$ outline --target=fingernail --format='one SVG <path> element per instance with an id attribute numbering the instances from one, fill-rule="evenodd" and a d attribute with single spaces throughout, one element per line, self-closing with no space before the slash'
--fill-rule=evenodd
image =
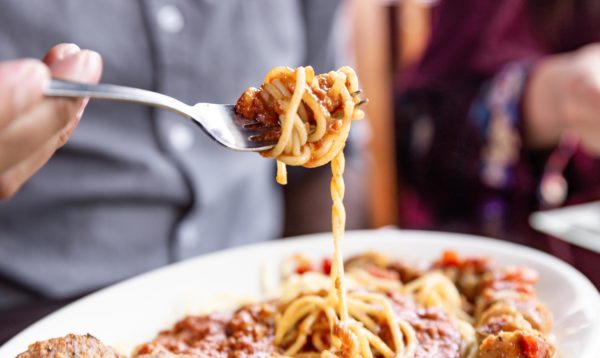
<path id="1" fill-rule="evenodd" d="M 17 82 L 15 89 L 13 100 L 13 104 L 15 109 L 14 113 L 18 113 L 26 108 L 30 103 L 32 98 L 41 93 L 41 91 L 46 85 L 49 78 L 49 71 L 47 67 L 38 61 L 32 60 L 26 60 L 15 69 L 14 77 Z"/>
<path id="2" fill-rule="evenodd" d="M 62 60 L 67 57 L 81 51 L 79 47 L 76 44 L 70 43 L 62 46 L 58 54 L 57 55 L 57 60 Z"/>
<path id="3" fill-rule="evenodd" d="M 84 69 L 88 75 L 97 72 L 99 67 L 100 67 L 102 62 L 101 57 L 98 53 L 94 51 L 86 50 L 85 52 L 85 56 L 86 56 Z"/>
<path id="4" fill-rule="evenodd" d="M 73 71 L 73 73 L 77 78 L 81 78 L 83 81 L 87 77 L 96 72 L 101 64 L 101 58 L 99 54 L 93 51 L 87 50 L 83 50 L 77 55 L 79 56 L 76 67 Z"/>

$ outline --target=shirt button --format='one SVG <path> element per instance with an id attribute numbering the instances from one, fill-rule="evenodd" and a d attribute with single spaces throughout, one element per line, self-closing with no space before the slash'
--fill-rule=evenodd
<path id="1" fill-rule="evenodd" d="M 172 5 L 165 5 L 158 10 L 157 17 L 158 24 L 161 29 L 169 33 L 177 33 L 181 31 L 184 25 L 184 18 L 182 13 L 176 6 Z"/>
<path id="2" fill-rule="evenodd" d="M 176 150 L 181 151 L 185 151 L 191 148 L 194 142 L 194 135 L 191 129 L 186 126 L 182 124 L 177 124 L 172 127 L 169 131 L 169 141 L 172 147 Z"/>

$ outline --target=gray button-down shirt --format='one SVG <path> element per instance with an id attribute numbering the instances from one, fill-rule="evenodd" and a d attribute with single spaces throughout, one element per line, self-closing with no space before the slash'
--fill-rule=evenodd
<path id="1" fill-rule="evenodd" d="M 92 101 L 69 143 L 8 202 L 0 203 L 0 308 L 35 295 L 58 298 L 79 294 L 173 261 L 230 246 L 274 238 L 280 234 L 280 196 L 273 179 L 273 162 L 252 153 L 232 153 L 213 142 L 197 128 L 170 113 L 139 106 Z M 313 64 L 319 71 L 333 68 L 331 23 L 338 1 L 250 0 L 96 0 L 3 0 L 0 6 L 0 60 L 24 57 L 41 57 L 54 43 L 71 42 L 99 52 L 104 58 L 103 82 L 150 89 L 165 93 L 191 104 L 198 102 L 233 103 L 246 87 L 259 84 L 271 66 Z"/>

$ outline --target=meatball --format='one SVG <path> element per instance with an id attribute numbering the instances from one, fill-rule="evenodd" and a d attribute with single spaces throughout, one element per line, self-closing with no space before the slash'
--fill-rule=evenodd
<path id="1" fill-rule="evenodd" d="M 28 346 L 28 350 L 18 355 L 17 358 L 62 358 L 67 357 L 90 358 L 125 358 L 112 348 L 105 345 L 96 338 L 90 335 L 79 335 L 69 334 L 67 336 L 34 343 Z"/>
<path id="2" fill-rule="evenodd" d="M 479 321 L 483 321 L 485 317 L 509 311 L 517 311 L 531 324 L 532 328 L 542 333 L 547 334 L 551 331 L 553 324 L 552 314 L 546 305 L 533 296 L 522 294 L 516 294 L 512 293 L 508 295 L 502 296 L 501 292 L 487 302 L 493 302 L 484 310 L 480 310 L 481 314 L 477 314 Z M 485 303 L 479 306 L 485 308 Z"/>
<path id="3" fill-rule="evenodd" d="M 482 341 L 487 337 L 491 335 L 495 335 L 501 332 L 510 332 L 520 330 L 528 331 L 532 330 L 531 324 L 519 313 L 514 311 L 507 311 L 507 312 L 496 315 L 489 316 L 477 326 L 476 330 L 478 341 Z"/>
<path id="4" fill-rule="evenodd" d="M 553 358 L 555 351 L 553 345 L 548 342 L 542 335 L 530 332 L 520 331 L 502 332 L 496 335 L 491 335 L 484 339 L 479 348 L 479 358 L 504 358 L 508 357 L 521 358 Z"/>

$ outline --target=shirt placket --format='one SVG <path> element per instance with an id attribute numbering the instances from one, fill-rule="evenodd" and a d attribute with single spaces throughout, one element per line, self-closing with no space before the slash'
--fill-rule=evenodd
<path id="1" fill-rule="evenodd" d="M 177 1 L 151 0 L 146 2 L 146 13 L 151 29 L 155 61 L 155 69 L 157 78 L 155 90 L 191 104 L 188 100 L 189 94 L 189 82 L 193 64 L 188 50 L 193 43 L 192 30 L 189 25 L 191 20 L 186 17 L 186 7 L 191 6 L 189 1 Z M 197 129 L 191 121 L 186 121 L 177 114 L 163 110 L 155 110 L 155 119 L 156 137 L 169 156 L 176 164 L 189 188 L 191 199 L 191 204 L 181 216 L 181 220 L 173 230 L 169 249 L 171 260 L 176 261 L 184 257 L 184 253 L 193 250 L 199 243 L 200 238 L 199 225 L 192 220 L 192 212 L 199 211 L 200 193 L 197 183 L 199 179 L 190 169 L 185 159 L 197 150 L 199 139 Z M 194 21 L 200 20 L 194 17 Z"/>

